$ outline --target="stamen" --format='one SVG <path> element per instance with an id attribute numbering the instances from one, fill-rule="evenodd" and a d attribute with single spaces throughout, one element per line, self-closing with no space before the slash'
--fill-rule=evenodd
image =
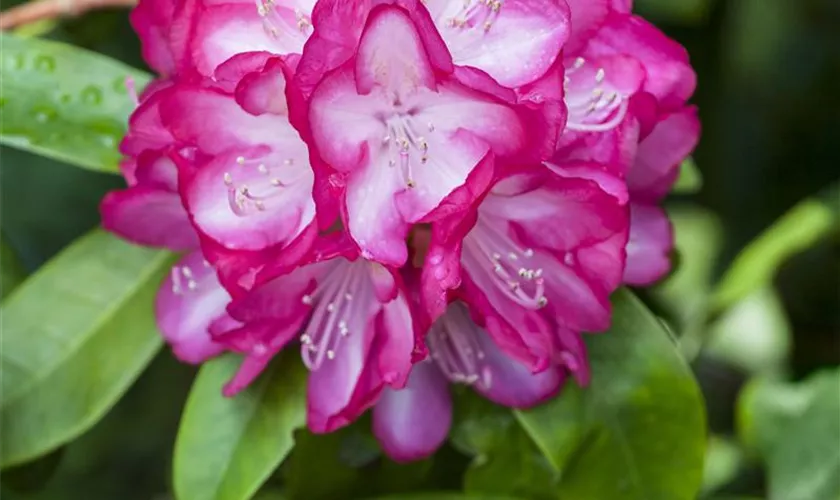
<path id="1" fill-rule="evenodd" d="M 480 27 L 482 33 L 487 33 L 492 27 L 498 16 L 503 4 L 503 0 L 464 0 L 462 7 L 456 15 L 447 20 L 447 25 L 452 28 L 461 30 L 465 30 Z"/>
<path id="2" fill-rule="evenodd" d="M 477 336 L 482 334 L 469 317 L 464 307 L 459 304 L 452 304 L 441 318 L 433 325 L 428 334 L 427 341 L 431 357 L 449 380 L 458 383 L 472 384 L 480 381 L 484 387 L 489 387 L 490 381 L 490 370 L 481 362 L 485 357 Z"/>
<path id="3" fill-rule="evenodd" d="M 177 295 L 181 295 L 187 291 L 193 291 L 197 289 L 199 284 L 195 279 L 192 270 L 187 266 L 174 266 L 170 272 L 172 283 L 172 292 Z"/>
<path id="4" fill-rule="evenodd" d="M 547 306 L 548 300 L 545 296 L 545 285 L 542 268 L 533 268 L 528 261 L 536 256 L 534 250 L 529 248 L 523 250 L 507 235 L 491 224 L 483 223 L 480 218 L 472 233 L 465 239 L 464 250 L 478 265 L 489 264 L 490 279 L 508 298 L 525 307 L 535 310 Z"/>
<path id="5" fill-rule="evenodd" d="M 288 187 L 309 174 L 306 169 L 298 168 L 281 168 L 284 178 L 288 176 L 286 182 L 272 175 L 277 168 L 261 162 L 261 158 L 249 159 L 244 156 L 237 156 L 235 159 L 236 167 L 224 173 L 222 180 L 228 191 L 228 200 L 231 210 L 238 216 L 246 216 L 267 210 L 269 201 L 274 197 L 283 195 L 284 191 L 276 189 Z M 290 158 L 283 161 L 284 165 L 288 167 L 294 164 L 294 159 Z M 251 187 L 240 181 L 247 180 L 255 185 Z M 252 168 L 264 178 L 259 178 L 254 176 Z"/>
<path id="6" fill-rule="evenodd" d="M 587 76 L 578 74 L 586 64 L 586 60 L 579 56 L 567 70 L 564 79 L 564 86 L 566 90 L 566 103 L 569 111 L 568 128 L 574 130 L 582 132 L 601 132 L 611 130 L 620 124 L 626 114 L 628 107 L 628 99 L 624 96 L 615 91 L 607 92 L 603 85 L 606 80 L 606 69 L 600 66 L 595 72 L 593 77 L 591 73 Z M 569 90 L 574 78 L 583 83 L 585 78 L 592 78 L 594 82 L 593 88 L 588 93 L 578 89 Z"/>
<path id="7" fill-rule="evenodd" d="M 388 164 L 390 168 L 399 165 L 404 184 L 409 188 L 414 188 L 416 183 L 412 173 L 412 149 L 420 153 L 420 164 L 426 164 L 429 159 L 429 144 L 425 138 L 417 133 L 413 125 L 412 118 L 406 114 L 398 111 L 386 121 L 387 133 L 383 138 L 383 142 L 388 148 L 387 154 L 389 157 Z"/>
<path id="8" fill-rule="evenodd" d="M 262 19 L 264 29 L 273 37 L 277 38 L 282 30 L 284 36 L 294 36 L 295 31 L 308 35 L 312 27 L 311 19 L 299 9 L 294 9 L 294 24 L 291 23 L 287 12 L 279 12 L 275 5 L 275 0 L 254 0 L 258 14 Z M 282 10 L 289 10 L 287 7 Z"/>
<path id="9" fill-rule="evenodd" d="M 343 262 L 338 269 L 341 274 L 337 276 L 333 275 L 336 279 L 329 279 L 314 291 L 312 295 L 304 295 L 302 301 L 308 305 L 315 303 L 314 309 L 305 332 L 301 338 L 303 363 L 311 370 L 317 370 L 325 360 L 333 360 L 337 354 L 341 341 L 352 333 L 348 321 L 353 312 L 346 297 L 350 294 L 349 290 L 356 288 L 364 277 L 365 271 L 356 265 Z"/>

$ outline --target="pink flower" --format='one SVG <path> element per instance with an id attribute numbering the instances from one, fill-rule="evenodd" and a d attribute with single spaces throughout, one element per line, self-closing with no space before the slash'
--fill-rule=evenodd
<path id="1" fill-rule="evenodd" d="M 276 353 L 289 342 L 300 338 L 302 362 L 310 369 L 308 399 L 308 426 L 314 432 L 330 432 L 349 423 L 372 405 L 385 386 L 402 387 L 406 383 L 416 342 L 414 320 L 407 301 L 404 286 L 398 276 L 381 265 L 355 257 L 350 245 L 338 244 L 328 249 L 322 244 L 314 254 L 315 259 L 254 289 L 229 307 L 230 315 L 241 324 L 240 328 L 215 337 L 231 349 L 246 354 L 245 361 L 233 380 L 225 388 L 226 395 L 234 394 L 252 381 Z"/>
<path id="2" fill-rule="evenodd" d="M 314 152 L 320 160 L 314 164 L 320 184 L 319 210 L 329 212 L 337 195 L 343 222 L 365 258 L 399 267 L 407 258 L 405 239 L 412 224 L 431 222 L 442 216 L 441 205 L 454 191 L 462 187 L 473 196 L 458 200 L 466 206 L 487 187 L 470 181 L 487 176 L 471 176 L 478 168 L 493 168 L 491 162 L 530 157 L 537 159 L 552 150 L 555 140 L 551 131 L 563 120 L 560 107 L 547 111 L 533 102 L 519 103 L 515 93 L 498 85 L 484 73 L 457 68 L 426 10 L 414 2 L 401 2 L 401 6 L 381 4 L 367 12 L 361 4 L 334 2 L 332 10 L 320 3 L 313 16 L 315 32 L 306 47 L 298 71 L 304 84 L 313 82 L 308 114 Z M 365 27 L 360 34 L 327 31 L 339 23 L 336 17 L 352 19 Z M 491 20 L 495 16 L 490 8 L 477 7 Z M 332 44 L 327 38 L 339 39 Z"/>
<path id="3" fill-rule="evenodd" d="M 197 250 L 186 255 L 171 269 L 170 274 L 161 286 L 156 297 L 155 309 L 157 324 L 178 359 L 189 363 L 198 364 L 223 352 L 224 347 L 212 339 L 209 329 L 212 324 L 224 321 L 228 318 L 225 308 L 230 301 L 230 296 L 220 284 L 214 270 Z"/>
<path id="4" fill-rule="evenodd" d="M 670 257 L 673 247 L 673 236 L 670 223 L 663 209 L 658 206 L 670 190 L 678 175 L 681 162 L 691 154 L 699 139 L 700 126 L 695 107 L 684 107 L 675 111 L 663 111 L 657 118 L 652 130 L 639 144 L 634 163 L 628 174 L 627 183 L 631 201 L 631 229 L 627 249 L 627 264 L 624 274 L 624 282 L 634 285 L 648 285 L 662 278 L 670 270 Z"/>
<path id="5" fill-rule="evenodd" d="M 187 153 L 175 157 L 179 167 L 179 189 L 184 207 L 201 237 L 204 252 L 210 262 L 219 267 L 222 280 L 232 293 L 250 287 L 255 275 L 266 268 L 280 267 L 304 257 L 316 234 L 314 202 L 312 198 L 313 174 L 306 145 L 288 119 L 300 104 L 287 82 L 291 71 L 281 59 L 258 53 L 237 55 L 216 69 L 214 80 L 174 85 L 163 99 L 162 121 L 176 141 L 187 146 Z"/>
<path id="6" fill-rule="evenodd" d="M 424 2 L 442 39 L 445 43 L 455 65 L 472 67 L 485 72 L 502 85 L 511 88 L 520 87 L 536 81 L 546 73 L 555 61 L 569 36 L 570 13 L 566 3 L 550 0 L 430 0 Z"/>
<path id="7" fill-rule="evenodd" d="M 138 244 L 190 252 L 172 268 L 170 275 L 162 285 L 156 297 L 156 315 L 159 328 L 178 358 L 188 363 L 199 363 L 220 353 L 224 347 L 213 341 L 208 332 L 209 324 L 226 315 L 225 306 L 231 298 L 217 280 L 215 273 L 198 250 L 198 239 L 178 194 L 178 172 L 166 152 L 178 148 L 178 144 L 161 123 L 160 107 L 165 95 L 173 89 L 169 84 L 156 82 L 147 89 L 129 122 L 129 132 L 121 144 L 121 151 L 128 156 L 120 167 L 130 187 L 107 194 L 101 203 L 102 221 L 104 228 Z"/>
<path id="8" fill-rule="evenodd" d="M 564 52 L 566 101 L 569 111 L 567 130 L 560 143 L 565 157 L 604 162 L 620 167 L 619 175 L 625 175 L 633 157 L 638 137 L 637 124 L 631 119 L 625 120 L 633 99 L 644 94 L 652 97 L 663 106 L 681 106 L 693 92 L 696 85 L 696 77 L 690 65 L 685 49 L 642 19 L 629 13 L 629 2 L 598 0 L 569 0 L 573 30 Z"/>
<path id="9" fill-rule="evenodd" d="M 609 296 L 621 283 L 649 284 L 667 272 L 672 241 L 670 225 L 659 205 L 676 178 L 678 165 L 694 147 L 699 131 L 695 110 L 685 104 L 697 83 L 684 49 L 632 13 L 629 0 L 142 0 L 130 18 L 142 40 L 145 60 L 165 78 L 144 93 L 121 147 L 127 186 L 102 200 L 103 226 L 133 242 L 187 252 L 157 293 L 157 323 L 178 358 L 197 364 L 225 350 L 242 354 L 244 362 L 222 392 L 233 396 L 253 381 L 284 346 L 297 345 L 308 370 L 307 421 L 312 432 L 332 432 L 374 407 L 374 431 L 392 458 L 407 460 L 429 455 L 444 441 L 452 418 L 448 383 L 466 383 L 494 402 L 513 407 L 529 407 L 557 394 L 568 373 L 584 386 L 590 377 L 582 333 L 603 331 L 611 324 Z"/>
<path id="10" fill-rule="evenodd" d="M 631 225 L 624 282 L 636 285 L 650 284 L 665 275 L 670 267 L 669 256 L 674 244 L 670 224 L 663 210 L 658 205 L 676 179 L 679 165 L 693 150 L 699 135 L 699 124 L 694 110 L 684 106 L 696 87 L 696 77 L 690 65 L 686 50 L 639 17 L 630 14 L 631 1 L 598 1 L 570 0 L 573 31 L 564 53 L 566 61 L 566 100 L 569 110 L 569 122 L 555 157 L 554 162 L 573 160 L 594 161 L 609 165 L 616 176 L 625 177 L 631 205 Z"/>
<path id="11" fill-rule="evenodd" d="M 626 193 L 622 194 L 622 183 L 614 178 L 615 196 L 590 178 L 612 178 L 601 165 L 570 163 L 553 169 L 542 167 L 506 178 L 495 185 L 479 206 L 473 221 L 458 215 L 455 222 L 443 228 L 428 252 L 428 268 L 424 274 L 424 297 L 433 317 L 440 312 L 439 290 L 435 288 L 437 275 L 463 271 L 463 284 L 457 293 L 473 310 L 496 343 L 509 355 L 539 371 L 554 363 L 568 364 L 569 356 L 577 357 L 578 331 L 604 331 L 610 323 L 609 294 L 619 286 L 624 265 L 628 221 Z M 584 384 L 588 373 L 577 373 Z"/>
<path id="12" fill-rule="evenodd" d="M 168 84 L 156 83 L 144 95 L 142 101 L 130 118 L 128 133 L 119 147 L 127 157 L 121 164 L 121 170 L 129 185 L 127 189 L 110 192 L 101 203 L 102 223 L 105 228 L 133 242 L 144 245 L 168 248 L 174 250 L 186 250 L 196 248 L 198 241 L 180 201 L 177 190 L 177 170 L 174 164 L 168 157 L 168 151 L 175 146 L 173 138 L 160 122 L 160 103 Z"/>
<path id="13" fill-rule="evenodd" d="M 141 41 L 143 58 L 150 67 L 160 75 L 164 77 L 171 76 L 183 70 L 185 61 L 189 54 L 187 46 L 188 36 L 191 26 L 189 22 L 179 22 L 179 20 L 188 20 L 195 4 L 194 0 L 142 0 L 132 11 L 129 17 L 131 24 Z"/>
<path id="14" fill-rule="evenodd" d="M 219 65 L 237 55 L 250 52 L 264 52 L 282 56 L 298 55 L 302 52 L 304 44 L 312 33 L 311 13 L 316 0 L 249 0 L 186 0 L 198 3 L 193 16 L 194 33 L 189 42 L 189 46 L 195 68 L 202 75 L 211 76 Z"/>
<path id="15" fill-rule="evenodd" d="M 312 30 L 310 16 L 315 0 L 276 0 L 272 1 L 236 0 L 141 0 L 130 16 L 131 23 L 141 40 L 144 58 L 151 68 L 166 77 L 212 77 L 218 66 L 234 56 L 251 52 L 264 52 L 282 56 L 298 55 Z"/>
<path id="16" fill-rule="evenodd" d="M 471 320 L 464 305 L 456 302 L 450 304 L 445 314 L 438 319 L 426 336 L 430 357 L 414 366 L 405 388 L 384 390 L 373 411 L 373 431 L 388 455 L 397 461 L 408 461 L 423 458 L 433 453 L 443 442 L 448 434 L 452 416 L 452 405 L 448 388 L 449 383 L 466 384 L 497 404 L 518 408 L 527 408 L 538 404 L 554 396 L 560 389 L 565 378 L 565 371 L 559 367 L 553 367 L 538 374 L 532 374 L 527 367 L 503 354 L 486 333 Z"/>

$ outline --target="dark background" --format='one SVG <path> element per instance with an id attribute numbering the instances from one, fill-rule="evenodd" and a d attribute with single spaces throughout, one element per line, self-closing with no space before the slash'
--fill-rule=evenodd
<path id="1" fill-rule="evenodd" d="M 718 216 L 723 232 L 722 256 L 714 265 L 719 274 L 743 246 L 801 199 L 819 193 L 840 179 L 840 0 L 636 0 L 636 10 L 688 47 L 700 81 L 693 102 L 699 106 L 704 135 L 694 156 L 705 181 L 701 193 L 677 198 L 671 202 L 700 204 Z M 106 500 L 167 498 L 169 462 L 180 412 L 195 369 L 175 363 L 168 352 L 162 352 L 124 399 L 96 427 L 73 444 L 39 462 L 5 475 L 3 491 L 9 498 Z M 119 178 L 68 167 L 4 147 L 0 156 L 2 232 L 31 271 L 98 222 L 97 202 L 106 191 L 122 185 Z M 801 379 L 819 368 L 840 364 L 840 238 L 834 236 L 786 262 L 775 280 L 793 329 L 792 374 Z M 62 23 L 49 32 L 49 36 L 108 54 L 141 68 L 138 41 L 128 25 L 126 10 L 99 11 Z M 734 398 L 745 377 L 737 368 L 702 357 L 694 364 L 709 402 L 711 430 L 720 434 L 731 433 Z M 449 449 L 435 462 L 383 471 L 374 451 L 369 457 L 350 457 L 337 467 L 356 461 L 364 465 L 373 483 L 386 474 L 404 474 L 403 488 L 432 470 L 440 486 L 458 487 L 459 468 L 467 462 Z M 765 484 L 760 470 L 746 470 L 727 490 L 760 495 Z M 368 443 L 366 436 L 356 436 L 352 430 L 323 445 L 341 447 L 343 442 Z M 388 491 L 400 487 L 390 480 L 391 487 L 373 484 L 370 489 Z"/>

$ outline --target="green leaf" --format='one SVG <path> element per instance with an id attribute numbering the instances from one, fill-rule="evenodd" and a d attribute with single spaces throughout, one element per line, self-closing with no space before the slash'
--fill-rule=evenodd
<path id="1" fill-rule="evenodd" d="M 128 77 L 133 78 L 140 89 L 151 79 L 148 74 L 101 55 L 68 45 L 32 38 L 24 38 L 0 33 L 0 43 L 3 47 L 0 110 L 4 118 L 0 124 L 0 142 L 75 165 L 95 170 L 118 173 L 117 165 L 120 158 L 117 146 L 125 131 L 128 117 L 135 106 L 127 92 L 124 81 Z"/>
<path id="2" fill-rule="evenodd" d="M 699 192 L 702 188 L 703 184 L 702 174 L 693 159 L 689 157 L 681 163 L 679 176 L 672 189 L 672 193 L 683 194 L 691 194 Z"/>
<path id="3" fill-rule="evenodd" d="M 675 246 L 679 256 L 675 271 L 661 283 L 648 290 L 650 297 L 667 312 L 680 339 L 681 352 L 688 359 L 692 359 L 699 351 L 705 333 L 714 269 L 720 252 L 722 241 L 722 231 L 720 221 L 712 212 L 694 205 L 681 205 L 667 209 L 674 228 L 675 236 Z"/>
<path id="4" fill-rule="evenodd" d="M 108 191 L 125 188 L 125 181 L 119 176 L 77 168 L 69 168 L 64 164 L 42 156 L 0 145 L 0 184 L 3 188 L 0 200 L 0 225 L 3 233 L 18 251 L 21 259 L 29 269 L 36 269 L 80 237 L 99 225 L 101 218 L 99 203 Z M 26 186 L 37 186 L 38 196 L 34 196 Z"/>
<path id="5" fill-rule="evenodd" d="M 295 448 L 281 467 L 281 476 L 285 495 L 291 500 L 330 500 L 338 498 L 356 498 L 414 492 L 431 486 L 441 488 L 442 478 L 436 477 L 434 467 L 441 466 L 450 471 L 457 468 L 456 464 L 446 463 L 445 451 L 423 460 L 406 463 L 396 463 L 384 456 L 378 442 L 371 432 L 371 421 L 369 413 L 348 426 L 328 434 L 316 434 L 303 430 L 296 433 Z"/>
<path id="6" fill-rule="evenodd" d="M 700 489 L 706 440 L 703 402 L 696 382 L 661 323 L 626 289 L 613 295 L 613 326 L 609 332 L 586 336 L 592 375 L 591 385 L 582 391 L 569 381 L 559 397 L 532 410 L 512 412 L 520 427 L 517 434 L 500 412 L 482 411 L 460 423 L 456 429 L 456 438 L 462 446 L 479 455 L 466 477 L 467 490 L 521 494 L 523 490 L 514 486 L 529 482 L 552 483 L 540 463 L 550 468 L 554 476 L 553 497 L 591 499 L 667 500 L 694 499 Z M 544 461 L 533 458 L 537 452 Z M 532 464 L 526 472 L 524 464 Z M 505 466 L 493 466 L 501 461 Z"/>
<path id="7" fill-rule="evenodd" d="M 791 329 L 781 302 L 776 291 L 770 287 L 759 289 L 727 310 L 711 327 L 705 351 L 709 356 L 725 361 L 750 373 L 781 373 L 786 367 L 788 356 L 792 343 Z"/>
<path id="8" fill-rule="evenodd" d="M 377 497 L 371 500 L 518 500 L 514 497 L 494 495 L 445 492 L 422 492 L 424 493 L 406 494 L 402 494 L 398 496 Z"/>
<path id="9" fill-rule="evenodd" d="M 705 463 L 703 485 L 703 492 L 711 492 L 725 485 L 734 479 L 740 470 L 743 460 L 743 453 L 741 449 L 736 443 L 731 440 L 721 436 L 712 436 L 709 441 Z"/>
<path id="10" fill-rule="evenodd" d="M 94 230 L 63 251 L 14 291 L 3 304 L 3 334 L 0 340 L 0 358 L 2 368 L 2 466 L 21 463 L 48 452 L 90 428 L 121 396 L 159 349 L 162 341 L 154 323 L 153 300 L 161 280 L 172 261 L 171 254 L 133 246 L 101 230 Z"/>
<path id="11" fill-rule="evenodd" d="M 652 20 L 668 23 L 676 23 L 690 25 L 697 25 L 705 22 L 711 9 L 712 0 L 637 0 L 634 9 L 638 11 L 646 17 Z"/>
<path id="12" fill-rule="evenodd" d="M 738 401 L 738 430 L 743 441 L 757 452 L 767 462 L 770 499 L 792 500 L 833 499 L 840 498 L 840 449 L 837 445 L 840 440 L 840 426 L 837 419 L 840 414 L 840 369 L 815 374 L 803 382 L 794 384 L 764 379 L 753 380 L 744 390 Z"/>
<path id="13" fill-rule="evenodd" d="M 713 306 L 718 309 L 725 309 L 757 289 L 770 285 L 779 266 L 790 257 L 809 248 L 818 241 L 837 229 L 837 220 L 831 208 L 818 199 L 808 199 L 801 202 L 784 215 L 745 248 L 738 255 L 719 283 L 714 295 Z"/>
<path id="14" fill-rule="evenodd" d="M 285 493 L 289 498 L 299 500 L 325 500 L 358 496 L 358 488 L 367 485 L 362 470 L 359 466 L 366 462 L 365 456 L 370 454 L 367 446 L 353 454 L 342 453 L 345 443 L 353 434 L 352 430 L 346 428 L 326 435 L 315 435 L 306 430 L 296 433 L 296 447 L 282 468 L 282 475 Z M 318 464 L 317 468 L 313 468 L 313 464 Z"/>
<path id="15" fill-rule="evenodd" d="M 306 371 L 291 349 L 269 366 L 256 382 L 234 398 L 222 397 L 223 384 L 232 377 L 241 362 L 240 356 L 228 355 L 206 363 L 201 369 L 187 400 L 175 447 L 174 468 L 174 488 L 177 498 L 185 500 L 242 500 L 251 498 L 293 448 L 294 444 L 293 431 L 305 425 L 305 413 Z"/>
<path id="16" fill-rule="evenodd" d="M 822 380 L 816 390 L 816 395 L 811 404 L 787 429 L 768 461 L 769 492 L 771 498 L 789 500 L 838 499 L 840 495 L 840 428 L 840 372 L 835 372 Z"/>
<path id="17" fill-rule="evenodd" d="M 60 448 L 38 459 L 16 467 L 8 468 L 3 471 L 3 479 L 4 485 L 13 491 L 23 493 L 34 493 L 42 490 L 55 473 L 61 462 L 65 448 Z"/>
<path id="18" fill-rule="evenodd" d="M 456 423 L 452 437 L 454 444 L 463 451 L 476 457 L 464 476 L 464 489 L 472 494 L 502 493 L 532 499 L 546 499 L 555 498 L 558 484 L 557 466 L 535 444 L 517 421 L 516 416 L 508 409 L 494 405 L 470 391 L 456 399 L 457 406 L 455 412 Z"/>
<path id="19" fill-rule="evenodd" d="M 13 250 L 8 244 L 4 237 L 0 241 L 0 301 L 4 298 L 26 278 L 26 272 L 22 264 Z"/>

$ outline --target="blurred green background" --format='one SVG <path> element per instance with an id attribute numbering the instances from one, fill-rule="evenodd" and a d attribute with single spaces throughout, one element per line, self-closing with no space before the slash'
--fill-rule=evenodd
<path id="1" fill-rule="evenodd" d="M 751 417 L 735 409 L 744 384 L 756 373 L 781 371 L 793 382 L 840 363 L 840 238 L 835 230 L 784 262 L 770 289 L 760 292 L 737 313 L 716 311 L 692 325 L 691 300 L 704 301 L 698 282 L 713 283 L 744 247 L 804 198 L 816 196 L 838 211 L 837 190 L 830 190 L 840 176 L 840 3 L 836 0 L 636 0 L 635 10 L 687 46 L 700 79 L 695 99 L 703 124 L 703 137 L 694 157 L 704 180 L 700 192 L 675 196 L 669 201 L 680 239 L 678 276 L 642 297 L 669 322 L 682 325 L 684 353 L 691 358 L 706 397 L 713 440 L 707 466 L 707 493 L 717 498 L 766 496 L 766 469 L 734 437 Z M 169 353 L 163 351 L 120 403 L 90 433 L 46 458 L 3 474 L 3 497 L 13 499 L 167 499 L 171 453 L 181 409 L 195 370 L 175 362 Z M 121 185 L 120 178 L 73 168 L 5 147 L 0 152 L 0 223 L 3 237 L 28 273 L 98 222 L 97 203 L 105 192 Z M 337 463 L 326 462 L 308 475 L 300 463 L 313 447 L 299 446 L 277 477 L 294 473 L 311 498 L 346 498 L 356 494 L 387 493 L 430 485 L 457 488 L 468 459 L 447 448 L 436 459 L 409 466 L 384 464 L 366 432 L 367 422 L 312 446 L 339 450 Z M 142 68 L 138 41 L 128 25 L 126 10 L 98 11 L 52 26 L 29 27 L 49 37 L 89 48 Z M 326 471 L 341 479 L 328 488 L 316 479 Z M 263 498 L 277 498 L 270 482 Z M 770 389 L 770 400 L 785 399 Z M 761 386 L 750 395 L 763 395 Z"/>

